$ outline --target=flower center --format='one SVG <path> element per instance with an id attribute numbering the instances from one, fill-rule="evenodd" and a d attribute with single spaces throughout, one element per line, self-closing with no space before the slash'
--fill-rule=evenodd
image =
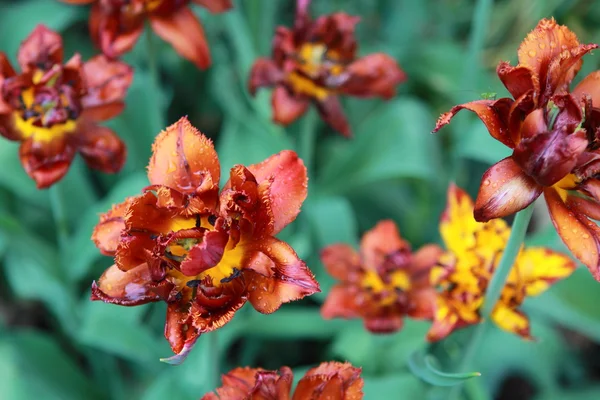
<path id="1" fill-rule="evenodd" d="M 382 296 L 380 300 L 382 306 L 391 305 L 396 300 L 398 291 L 406 291 L 410 289 L 411 285 L 410 279 L 407 273 L 401 269 L 390 273 L 388 282 L 385 282 L 382 278 L 376 271 L 368 270 L 361 279 L 361 285 L 364 289 L 368 290 L 374 294 Z"/>
<path id="2" fill-rule="evenodd" d="M 297 71 L 291 72 L 288 76 L 288 81 L 296 93 L 303 94 L 321 100 L 325 99 L 328 95 L 331 89 L 326 87 L 324 80 L 327 77 L 339 75 L 343 70 L 343 66 L 339 61 L 339 55 L 334 50 L 328 50 L 324 44 L 318 43 L 306 43 L 301 47 L 296 56 L 298 64 Z"/>

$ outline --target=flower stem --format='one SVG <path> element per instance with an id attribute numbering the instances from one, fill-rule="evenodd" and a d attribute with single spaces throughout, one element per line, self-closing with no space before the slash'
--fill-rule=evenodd
<path id="1" fill-rule="evenodd" d="M 516 214 L 512 227 L 510 236 L 499 264 L 495 271 L 487 288 L 482 308 L 481 315 L 483 322 L 476 326 L 458 369 L 461 372 L 471 369 L 471 365 L 488 328 L 491 324 L 490 319 L 495 306 L 500 298 L 502 291 L 519 252 L 524 241 L 529 223 L 533 213 L 533 203 L 526 208 Z M 460 393 L 462 388 L 459 384 L 451 394 L 450 399 L 456 399 Z"/>
<path id="2" fill-rule="evenodd" d="M 157 89 L 159 86 L 159 80 L 154 41 L 152 30 L 149 24 L 146 28 L 146 50 L 147 56 L 148 68 L 152 81 L 153 87 Z"/>
<path id="3" fill-rule="evenodd" d="M 65 211 L 64 204 L 62 200 L 61 186 L 60 181 L 51 186 L 49 190 L 51 208 L 56 228 L 58 239 L 59 248 L 61 256 L 67 248 L 68 244 L 69 232 L 68 223 Z"/>
<path id="4" fill-rule="evenodd" d="M 317 119 L 316 110 L 309 108 L 302 121 L 302 125 L 299 133 L 298 142 L 298 149 L 299 155 L 302 159 L 308 171 L 309 177 L 314 176 L 313 165 L 313 161 L 317 132 L 316 125 Z"/>

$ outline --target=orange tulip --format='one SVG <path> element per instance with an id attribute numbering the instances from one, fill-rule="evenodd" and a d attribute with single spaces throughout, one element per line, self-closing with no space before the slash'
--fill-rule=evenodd
<path id="1" fill-rule="evenodd" d="M 90 167 L 108 173 L 118 172 L 124 164 L 126 151 L 124 143 L 110 129 L 95 124 L 120 114 L 124 107 L 124 98 L 132 79 L 132 69 L 124 63 L 109 60 L 102 56 L 96 56 L 83 64 L 78 53 L 63 65 L 63 43 L 59 34 L 40 24 L 22 44 L 17 55 L 21 73 L 17 74 L 8 61 L 4 53 L 0 53 L 0 134 L 11 140 L 20 141 L 20 159 L 28 175 L 35 180 L 38 188 L 47 188 L 59 180 L 67 173 L 75 153 L 79 151 Z"/>
<path id="2" fill-rule="evenodd" d="M 170 361 L 180 363 L 191 349 L 199 335 L 219 328 L 230 321 L 236 311 L 248 301 L 261 313 L 273 313 L 283 303 L 299 299 L 319 291 L 319 286 L 310 271 L 289 245 L 273 237 L 295 219 L 307 194 L 307 170 L 294 151 L 283 151 L 258 164 L 247 167 L 236 165 L 231 170 L 229 180 L 219 195 L 220 165 L 212 143 L 189 123 L 185 117 L 158 135 L 147 172 L 150 184 L 141 195 L 130 198 L 103 215 L 92 236 L 103 254 L 114 256 L 115 262 L 92 287 L 92 299 L 128 306 L 163 300 L 168 303 L 165 335 L 176 355 Z"/>

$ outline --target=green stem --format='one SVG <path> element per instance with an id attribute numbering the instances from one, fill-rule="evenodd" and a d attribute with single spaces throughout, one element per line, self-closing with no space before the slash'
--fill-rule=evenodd
<path id="1" fill-rule="evenodd" d="M 58 238 L 59 247 L 61 256 L 62 256 L 67 248 L 69 239 L 69 228 L 63 201 L 62 202 L 61 183 L 59 182 L 51 186 L 49 190 L 51 209 L 56 227 L 56 231 Z"/>
<path id="2" fill-rule="evenodd" d="M 505 286 L 508 277 L 523 243 L 525 238 L 528 226 L 533 213 L 533 204 L 516 214 L 512 227 L 510 236 L 499 264 L 495 271 L 487 288 L 481 313 L 483 322 L 474 328 L 473 334 L 460 364 L 459 363 L 458 372 L 463 372 L 471 369 L 473 360 L 482 342 L 487 330 L 491 324 L 491 316 L 495 306 L 498 301 Z M 460 394 L 462 388 L 460 384 L 451 392 L 450 399 L 456 399 Z"/>
<path id="3" fill-rule="evenodd" d="M 309 109 L 302 119 L 302 125 L 299 133 L 298 142 L 298 149 L 299 155 L 302 159 L 308 171 L 309 177 L 314 176 L 314 167 L 313 162 L 317 131 L 317 118 L 316 111 L 310 107 Z"/>

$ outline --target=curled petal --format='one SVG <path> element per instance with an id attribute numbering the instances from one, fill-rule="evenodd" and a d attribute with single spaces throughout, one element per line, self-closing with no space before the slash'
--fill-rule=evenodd
<path id="1" fill-rule="evenodd" d="M 259 368 L 255 369 L 247 368 L 237 368 L 222 376 L 223 386 L 216 389 L 216 393 L 209 393 L 202 397 L 201 400 L 239 400 L 243 399 L 280 400 L 289 400 L 289 394 L 293 379 L 292 371 L 287 367 L 283 367 L 278 371 L 266 371 Z"/>
<path id="2" fill-rule="evenodd" d="M 342 12 L 339 12 L 334 14 L 321 16 L 315 21 L 313 26 L 309 28 L 310 39 L 317 40 L 322 43 L 330 50 L 335 52 L 341 62 L 349 63 L 354 60 L 357 46 L 354 33 L 356 24 L 360 21 L 360 17 L 352 16 Z"/>
<path id="3" fill-rule="evenodd" d="M 79 151 L 89 167 L 107 173 L 116 173 L 120 171 L 124 165 L 127 151 L 124 142 L 109 128 L 89 123 L 81 132 L 78 138 L 79 144 Z"/>
<path id="4" fill-rule="evenodd" d="M 351 129 L 342 109 L 339 100 L 336 96 L 330 95 L 324 100 L 317 102 L 317 109 L 321 118 L 335 130 L 339 132 L 346 137 L 352 137 Z"/>
<path id="5" fill-rule="evenodd" d="M 250 246 L 255 252 L 242 267 L 246 278 L 249 295 L 249 300 L 255 309 L 262 313 L 271 313 L 279 308 L 281 304 L 296 300 L 320 291 L 319 285 L 311 272 L 288 244 L 272 237 Z"/>
<path id="6" fill-rule="evenodd" d="M 507 306 L 502 303 L 498 303 L 492 312 L 491 319 L 501 328 L 509 332 L 517 334 L 523 338 L 529 340 L 533 339 L 530 333 L 530 324 L 526 315 L 519 310 Z"/>
<path id="7" fill-rule="evenodd" d="M 216 389 L 216 393 L 211 392 L 204 395 L 200 400 L 228 400 L 245 399 L 255 386 L 257 373 L 264 370 L 257 368 L 252 368 L 247 367 L 243 368 L 236 368 L 221 376 L 222 382 L 223 382 L 222 386 Z"/>
<path id="8" fill-rule="evenodd" d="M 350 400 L 361 400 L 364 395 L 362 391 L 364 382 L 361 376 L 361 369 L 354 367 L 349 363 L 331 362 L 325 362 L 316 367 L 308 370 L 304 377 L 299 381 L 293 396 L 292 400 L 315 399 Z"/>
<path id="9" fill-rule="evenodd" d="M 296 218 L 307 195 L 307 187 L 308 179 L 306 166 L 294 151 L 284 150 L 259 163 L 246 167 L 254 176 L 259 186 L 259 194 L 270 210 L 273 216 L 273 230 L 268 234 L 275 235 Z M 262 184 L 268 182 L 267 186 Z"/>
<path id="10" fill-rule="evenodd" d="M 277 86 L 273 91 L 272 96 L 273 118 L 274 122 L 284 125 L 288 125 L 293 122 L 305 113 L 309 105 L 309 101 L 305 98 L 291 94 L 288 89 L 282 86 Z"/>
<path id="11" fill-rule="evenodd" d="M 524 174 L 520 167 L 517 165 L 511 157 L 507 157 L 491 167 L 484 173 L 475 205 L 474 214 L 476 221 L 485 222 L 492 219 L 504 217 L 517 212 L 525 208 L 538 198 L 541 193 L 543 188 L 539 185 L 531 178 Z"/>
<path id="12" fill-rule="evenodd" d="M 324 319 L 330 319 L 338 317 L 348 319 L 360 317 L 360 313 L 357 309 L 355 300 L 356 298 L 356 293 L 348 287 L 340 285 L 336 285 L 330 291 L 321 309 L 321 314 Z"/>
<path id="13" fill-rule="evenodd" d="M 193 2 L 208 9 L 212 13 L 221 13 L 226 11 L 233 7 L 231 0 L 193 0 Z"/>
<path id="14" fill-rule="evenodd" d="M 514 148 L 515 145 L 510 135 L 509 127 L 507 125 L 508 117 L 513 100 L 508 98 L 503 98 L 496 100 L 478 100 L 453 107 L 449 112 L 442 114 L 439 118 L 433 131 L 435 133 L 450 122 L 453 117 L 462 109 L 466 109 L 475 113 L 485 125 L 491 136 L 510 148 Z"/>
<path id="15" fill-rule="evenodd" d="M 105 302 L 128 306 L 132 306 L 160 300 L 160 296 L 152 290 L 157 285 L 152 281 L 148 265 L 144 263 L 126 272 L 113 265 L 106 270 L 97 282 L 92 283 L 92 300 L 101 300 Z"/>
<path id="16" fill-rule="evenodd" d="M 529 296 L 536 296 L 548 289 L 550 285 L 561 279 L 568 277 L 576 269 L 576 263 L 567 256 L 543 247 L 532 247 L 523 249 L 517 258 L 513 271 L 518 275 L 519 281 L 524 282 L 526 295 Z"/>
<path id="17" fill-rule="evenodd" d="M 120 239 L 121 233 L 125 228 L 124 216 L 130 203 L 135 198 L 129 197 L 122 203 L 112 206 L 111 210 L 101 215 L 99 223 L 95 227 L 92 235 L 92 239 L 102 254 L 109 256 L 113 256 L 117 248 Z"/>
<path id="18" fill-rule="evenodd" d="M 11 112 L 12 108 L 9 104 L 5 102 L 1 93 L 2 92 L 1 88 L 3 87 L 3 82 L 7 79 L 12 77 L 16 74 L 13 68 L 8 59 L 4 53 L 0 52 L 0 114 L 7 114 Z"/>
<path id="19" fill-rule="evenodd" d="M 196 299 L 193 302 L 189 312 L 192 317 L 191 321 L 195 330 L 200 333 L 206 333 L 220 328 L 230 321 L 238 310 L 246 303 L 247 298 L 244 292 L 243 280 L 236 279 L 228 285 L 226 284 L 219 288 L 207 287 L 199 288 Z M 214 291 L 218 293 L 211 293 Z"/>
<path id="20" fill-rule="evenodd" d="M 172 45 L 177 52 L 183 57 L 193 62 L 198 68 L 204 69 L 211 65 L 211 59 L 209 50 L 204 31 L 200 23 L 192 11 L 187 7 L 181 7 L 168 15 L 160 15 L 154 14 L 150 16 L 150 24 L 157 35 Z"/>
<path id="21" fill-rule="evenodd" d="M 581 97 L 587 95 L 591 97 L 593 107 L 600 108 L 600 71 L 594 71 L 585 77 L 574 89 L 572 93 L 575 97 Z"/>
<path id="22" fill-rule="evenodd" d="M 22 142 L 19 152 L 21 162 L 28 175 L 35 180 L 38 189 L 46 188 L 52 185 L 61 179 L 67 173 L 75 154 L 75 148 L 64 135 L 55 138 L 48 142 L 36 142 L 32 137 Z"/>
<path id="23" fill-rule="evenodd" d="M 499 62 L 497 69 L 497 73 L 504 85 L 514 98 L 517 99 L 527 93 L 534 90 L 540 83 L 536 81 L 534 84 L 534 79 L 538 79 L 537 75 L 534 77 L 530 68 L 522 66 L 513 67 L 507 62 Z"/>
<path id="24" fill-rule="evenodd" d="M 92 120 L 97 121 L 103 121 L 112 118 L 120 113 L 124 107 L 124 98 L 133 78 L 133 69 L 128 65 L 118 61 L 114 61 L 110 60 L 103 55 L 98 55 L 86 62 L 83 66 L 83 71 L 85 78 L 87 91 L 86 95 L 82 98 L 82 102 L 84 109 L 83 115 Z"/>
<path id="25" fill-rule="evenodd" d="M 144 20 L 142 15 L 138 15 L 131 17 L 125 17 L 122 13 L 118 12 L 106 13 L 99 1 L 92 6 L 89 23 L 90 33 L 95 42 L 109 58 L 117 58 L 121 56 L 132 49 L 142 33 L 144 26 Z"/>
<path id="26" fill-rule="evenodd" d="M 391 57 L 383 53 L 377 53 L 359 59 L 350 64 L 342 75 L 347 75 L 347 79 L 341 86 L 340 90 L 345 94 L 363 97 L 379 96 L 388 99 L 394 96 L 396 92 L 396 86 L 406 80 L 406 75 L 400 68 L 396 61 Z"/>
<path id="27" fill-rule="evenodd" d="M 400 233 L 394 221 L 390 220 L 384 220 L 379 222 L 376 226 L 364 234 L 361 241 L 360 248 L 360 253 L 362 264 L 366 270 L 376 271 L 378 267 L 385 264 L 386 260 L 390 255 L 404 251 L 410 251 L 410 245 L 400 237 Z"/>
<path id="28" fill-rule="evenodd" d="M 564 201 L 567 197 L 567 192 L 561 189 L 547 188 L 544 193 L 550 216 L 554 226 L 563 241 L 576 258 L 580 260 L 590 271 L 592 275 L 596 280 L 600 281 L 600 229 L 597 225 L 576 209 L 569 206 Z"/>
<path id="29" fill-rule="evenodd" d="M 283 72 L 278 67 L 273 60 L 265 58 L 259 58 L 254 63 L 251 70 L 248 85 L 249 92 L 254 96 L 258 88 L 265 87 L 269 87 L 281 82 L 284 76 Z"/>
<path id="30" fill-rule="evenodd" d="M 327 271 L 330 275 L 342 282 L 350 282 L 358 278 L 357 273 L 362 270 L 362 267 L 360 257 L 357 251 L 349 245 L 343 244 L 335 244 L 328 246 L 321 251 L 321 260 Z"/>
<path id="31" fill-rule="evenodd" d="M 24 72 L 30 69 L 34 69 L 38 68 L 44 70 L 49 70 L 54 64 L 62 64 L 63 58 L 63 45 L 61 36 L 57 33 L 49 29 L 43 25 L 37 25 L 30 35 L 24 40 L 19 49 L 17 56 L 18 62 Z"/>
<path id="32" fill-rule="evenodd" d="M 211 231 L 205 232 L 201 242 L 193 247 L 192 248 L 182 263 L 181 261 L 180 269 L 182 273 L 188 276 L 194 276 L 217 265 L 221 260 L 225 251 L 225 246 L 229 238 L 225 232 L 214 230 L 216 231 Z"/>
<path id="33" fill-rule="evenodd" d="M 199 332 L 191 326 L 191 317 L 182 304 L 176 302 L 168 304 L 166 319 L 165 330 L 164 334 L 170 345 L 175 355 L 171 357 L 160 360 L 169 364 L 179 364 L 185 360 L 189 354 L 199 336 Z"/>
<path id="34" fill-rule="evenodd" d="M 153 144 L 153 154 L 148 167 L 148 177 L 151 184 L 168 186 L 184 193 L 194 193 L 201 186 L 208 176 L 213 184 L 218 184 L 220 177 L 220 166 L 217 154 L 211 141 L 189 123 L 188 118 L 184 117 L 160 133 Z"/>

